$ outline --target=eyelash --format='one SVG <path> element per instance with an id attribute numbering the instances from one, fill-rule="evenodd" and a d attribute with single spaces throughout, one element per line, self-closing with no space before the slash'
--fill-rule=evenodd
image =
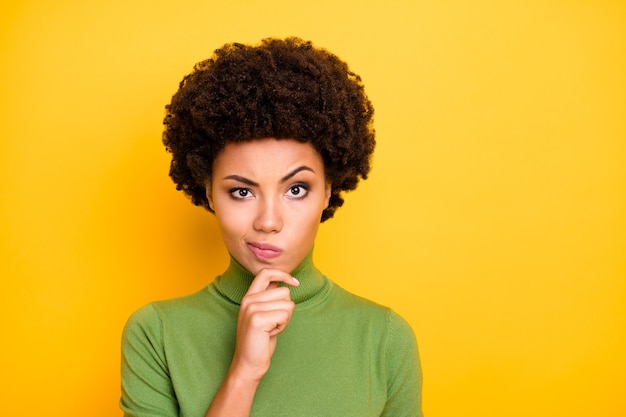
<path id="1" fill-rule="evenodd" d="M 287 193 L 290 193 L 294 191 L 294 189 L 299 189 L 298 194 L 294 195 L 288 195 L 289 198 L 294 199 L 303 199 L 308 193 L 309 188 L 308 184 L 302 183 L 297 183 L 292 185 L 288 188 Z M 228 190 L 231 197 L 237 200 L 243 200 L 248 198 L 253 195 L 252 191 L 248 188 L 242 187 L 235 187 Z M 243 191 L 247 195 L 241 195 Z M 302 190 L 304 192 L 301 196 Z"/>
<path id="2" fill-rule="evenodd" d="M 236 188 L 232 188 L 228 191 L 231 196 L 231 197 L 237 200 L 241 200 L 245 199 L 249 197 L 249 195 L 243 196 L 241 196 L 241 192 L 245 192 L 248 194 L 252 194 L 252 192 L 250 189 L 243 187 L 234 187 Z M 234 194 L 236 193 L 240 194 L 238 195 Z"/>
<path id="3" fill-rule="evenodd" d="M 298 183 L 291 185 L 288 190 L 288 192 L 290 192 L 295 188 L 299 189 L 301 193 L 303 190 L 304 192 L 305 193 L 301 195 L 299 194 L 292 196 L 290 196 L 290 198 L 297 199 L 301 199 L 307 196 L 309 190 L 309 186 L 307 184 L 303 183 Z"/>

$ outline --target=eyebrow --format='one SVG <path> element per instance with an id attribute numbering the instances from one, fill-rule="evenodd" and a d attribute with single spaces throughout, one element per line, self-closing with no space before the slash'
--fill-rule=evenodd
<path id="1" fill-rule="evenodd" d="M 298 173 L 302 171 L 309 171 L 315 173 L 313 169 L 307 166 L 303 165 L 295 169 L 283 177 L 281 178 L 280 182 L 283 183 L 287 181 Z M 230 179 L 238 181 L 251 186 L 258 186 L 259 184 L 252 180 L 242 176 L 238 175 L 228 175 L 222 179 Z"/>

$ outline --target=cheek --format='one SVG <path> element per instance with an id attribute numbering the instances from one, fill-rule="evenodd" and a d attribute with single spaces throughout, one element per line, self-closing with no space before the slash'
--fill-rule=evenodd
<path id="1" fill-rule="evenodd" d="M 321 210 L 315 209 L 316 210 L 311 210 L 306 216 L 302 216 L 297 223 L 297 227 L 303 238 L 307 240 L 313 240 L 317 233 L 319 226 L 321 215 Z"/>
<path id="2" fill-rule="evenodd" d="M 244 222 L 241 216 L 239 216 L 231 210 L 224 209 L 218 205 L 215 211 L 215 215 L 220 229 L 225 240 L 232 238 L 240 233 L 240 230 Z"/>

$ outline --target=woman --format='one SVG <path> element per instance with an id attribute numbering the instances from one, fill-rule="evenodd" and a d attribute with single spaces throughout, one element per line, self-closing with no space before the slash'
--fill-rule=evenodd
<path id="1" fill-rule="evenodd" d="M 360 179 L 366 179 L 374 146 L 373 109 L 364 92 L 360 78 L 333 54 L 294 37 L 285 40 L 267 39 L 255 47 L 232 43 L 217 50 L 212 58 L 196 65 L 166 108 L 164 144 L 172 156 L 170 174 L 178 188 L 190 196 L 193 203 L 214 212 L 231 259 L 228 269 L 200 292 L 182 298 L 152 303 L 136 312 L 126 325 L 123 340 L 122 391 L 121 406 L 127 416 L 421 416 L 421 374 L 415 339 L 407 323 L 390 310 L 346 292 L 320 273 L 312 263 L 312 250 L 319 223 L 330 218 L 343 203 L 342 192 L 354 189 Z"/>

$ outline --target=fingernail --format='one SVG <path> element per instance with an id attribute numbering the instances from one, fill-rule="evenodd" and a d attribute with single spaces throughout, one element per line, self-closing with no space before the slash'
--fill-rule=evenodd
<path id="1" fill-rule="evenodd" d="M 294 277 L 292 277 L 293 281 L 297 284 L 299 285 L 300 284 L 299 280 L 298 280 Z"/>

